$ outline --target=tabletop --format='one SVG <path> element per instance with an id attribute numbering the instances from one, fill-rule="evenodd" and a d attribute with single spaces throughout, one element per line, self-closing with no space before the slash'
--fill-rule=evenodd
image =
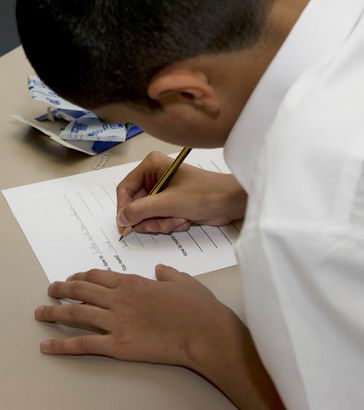
<path id="1" fill-rule="evenodd" d="M 49 356 L 39 353 L 39 343 L 43 340 L 71 335 L 74 330 L 59 325 L 39 323 L 34 320 L 33 312 L 37 306 L 53 303 L 47 295 L 48 280 L 2 195 L 0 195 L 0 221 L 1 227 L 0 246 L 1 266 L 0 311 L 1 334 L 0 341 L 0 410 L 78 409 L 82 410 L 117 409 L 179 410 L 192 409 L 231 409 L 235 408 L 226 397 L 207 381 L 195 373 L 180 367 L 124 362 L 98 356 Z M 32 118 L 46 111 L 43 104 L 32 101 L 27 91 L 27 76 L 33 73 L 21 47 L 0 58 L 0 189 L 8 188 L 88 171 L 95 169 L 100 157 L 93 157 L 62 147 L 37 131 L 12 119 L 11 114 L 21 114 Z M 219 299 L 241 316 L 242 300 L 238 267 L 232 267 L 196 277 L 214 292 Z M 156 150 L 166 153 L 178 152 L 179 148 L 143 134 L 111 149 L 107 167 L 143 159 L 151 151 Z"/>

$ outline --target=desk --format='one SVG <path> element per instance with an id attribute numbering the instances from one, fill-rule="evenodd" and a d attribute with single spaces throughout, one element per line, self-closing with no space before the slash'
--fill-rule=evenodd
<path id="1" fill-rule="evenodd" d="M 46 293 L 48 281 L 37 260 L 2 195 L 0 199 L 0 217 L 1 229 L 0 244 L 1 266 L 0 311 L 1 334 L 0 343 L 0 410 L 76 410 L 146 409 L 150 410 L 233 409 L 233 405 L 216 389 L 202 378 L 190 371 L 179 367 L 122 362 L 107 358 L 88 356 L 81 357 L 49 356 L 39 353 L 39 343 L 45 339 L 64 336 L 66 331 L 58 325 L 39 323 L 33 319 L 34 309 L 39 305 L 52 303 Z M 31 101 L 27 91 L 27 77 L 32 71 L 24 56 L 22 49 L 18 48 L 0 59 L 0 122 L 1 126 L 0 185 L 1 189 L 94 170 L 99 158 L 91 157 L 62 147 L 37 132 L 11 119 L 9 115 L 18 113 L 29 116 L 36 116 L 44 111 L 44 105 Z M 198 278 L 215 293 L 217 297 L 239 314 L 242 309 L 238 269 L 235 267 L 202 275 Z M 142 159 L 149 151 L 158 150 L 167 153 L 177 152 L 179 148 L 161 142 L 145 134 L 113 148 L 107 167 Z"/>

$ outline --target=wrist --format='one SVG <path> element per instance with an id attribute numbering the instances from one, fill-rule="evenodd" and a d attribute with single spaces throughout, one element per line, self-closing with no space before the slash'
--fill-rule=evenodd
<path id="1" fill-rule="evenodd" d="M 245 217 L 248 196 L 245 190 L 241 186 L 240 184 L 233 175 L 229 175 L 225 185 L 230 188 L 225 191 L 221 199 L 222 203 L 222 209 L 225 209 L 227 218 L 232 221 L 242 219 Z"/>
<path id="2" fill-rule="evenodd" d="M 235 361 L 237 353 L 240 349 L 245 328 L 233 312 L 228 308 L 218 302 L 220 306 L 210 315 L 213 319 L 210 324 L 205 324 L 199 338 L 195 338 L 190 344 L 188 350 L 187 366 L 201 374 L 216 384 L 219 374 L 221 374 L 221 367 L 229 367 L 230 363 Z"/>
<path id="3" fill-rule="evenodd" d="M 283 409 L 284 407 L 270 378 L 260 360 L 248 330 L 236 315 L 221 303 L 220 309 L 212 314 L 214 324 L 207 327 L 204 332 L 204 336 L 195 342 L 190 348 L 189 361 L 187 366 L 207 378 L 229 397 L 239 408 L 256 409 Z"/>

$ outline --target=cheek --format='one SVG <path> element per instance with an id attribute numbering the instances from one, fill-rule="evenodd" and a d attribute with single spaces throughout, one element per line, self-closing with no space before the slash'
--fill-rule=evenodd
<path id="1" fill-rule="evenodd" d="M 225 142 L 226 138 L 222 137 L 216 133 L 213 132 L 206 129 L 202 129 L 200 130 L 193 127 L 182 127 L 184 128 L 170 129 L 164 129 L 154 132 L 148 132 L 153 136 L 163 141 L 180 146 L 187 146 L 195 148 L 215 148 L 223 146 Z"/>
<path id="2" fill-rule="evenodd" d="M 152 121 L 140 121 L 137 125 L 144 129 L 147 133 L 156 138 L 169 143 L 182 146 L 183 145 L 188 145 L 192 144 L 195 138 L 195 132 L 189 125 L 179 126 L 174 123 L 163 121 L 164 122 Z"/>
<path id="3" fill-rule="evenodd" d="M 161 140 L 175 145 L 184 146 L 190 146 L 192 147 L 203 146 L 206 142 L 204 138 L 202 140 L 198 132 L 192 127 L 185 126 L 183 127 L 170 127 L 165 126 L 161 127 L 156 127 L 148 132 L 153 136 Z"/>
<path id="4" fill-rule="evenodd" d="M 228 135 L 216 125 L 218 124 L 198 124 L 191 122 L 177 123 L 173 121 L 140 121 L 138 125 L 146 131 L 147 133 L 156 138 L 171 144 L 182 146 L 189 146 L 197 148 L 213 148 L 223 146 Z"/>

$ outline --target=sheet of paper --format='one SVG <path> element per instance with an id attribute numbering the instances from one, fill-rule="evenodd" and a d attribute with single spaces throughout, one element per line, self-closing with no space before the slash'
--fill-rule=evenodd
<path id="1" fill-rule="evenodd" d="M 175 233 L 168 235 L 131 234 L 120 243 L 115 221 L 116 205 L 116 186 L 138 163 L 124 165 L 5 190 L 4 195 L 50 281 L 63 280 L 73 273 L 84 271 L 94 268 L 139 274 L 154 279 L 154 266 L 159 262 L 194 275 L 230 266 L 236 264 L 233 245 L 238 237 L 240 227 L 238 223 L 222 227 L 194 226 L 187 232 Z M 222 150 L 193 150 L 186 161 L 202 168 L 218 172 L 229 172 L 223 160 Z"/>
<path id="2" fill-rule="evenodd" d="M 12 118 L 23 123 L 31 126 L 37 129 L 45 134 L 49 137 L 54 141 L 64 146 L 93 156 L 97 154 L 92 148 L 94 144 L 94 141 L 67 141 L 60 138 L 59 136 L 64 126 L 61 122 L 42 122 L 32 119 L 27 118 L 23 116 L 17 115 L 12 115 Z"/>

